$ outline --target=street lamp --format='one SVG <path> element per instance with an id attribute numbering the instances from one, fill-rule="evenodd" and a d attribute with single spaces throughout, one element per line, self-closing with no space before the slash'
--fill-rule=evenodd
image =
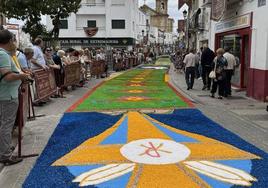
<path id="1" fill-rule="evenodd" d="M 149 43 L 149 38 L 150 26 L 148 20 L 146 20 L 146 32 L 147 42 L 147 46 Z"/>
<path id="2" fill-rule="evenodd" d="M 189 30 L 188 25 L 188 20 L 189 22 L 188 17 L 189 16 L 187 10 L 186 9 L 183 11 L 183 15 L 185 23 L 185 30 L 187 45 L 186 47 L 188 50 L 189 46 L 189 35 L 188 30 L 189 32 L 188 28 Z"/>
<path id="3" fill-rule="evenodd" d="M 144 37 L 144 30 L 142 30 L 142 43 L 144 46 L 144 40 L 145 42 Z"/>

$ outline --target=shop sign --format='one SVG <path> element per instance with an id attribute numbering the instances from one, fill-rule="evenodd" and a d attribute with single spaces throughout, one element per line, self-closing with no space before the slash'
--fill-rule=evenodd
<path id="1" fill-rule="evenodd" d="M 224 21 L 221 22 L 216 24 L 216 33 L 218 33 L 232 30 L 244 28 L 249 27 L 251 22 L 251 15 L 249 14 L 241 16 L 228 20 Z"/>
<path id="2" fill-rule="evenodd" d="M 212 20 L 219 21 L 223 15 L 226 9 L 226 0 L 212 0 L 212 7 L 211 18 Z"/>
<path id="3" fill-rule="evenodd" d="M 134 45 L 135 43 L 135 39 L 131 38 L 62 38 L 61 37 L 60 42 L 62 46 L 76 45 L 91 46 L 108 45 L 113 45 L 121 46 Z"/>

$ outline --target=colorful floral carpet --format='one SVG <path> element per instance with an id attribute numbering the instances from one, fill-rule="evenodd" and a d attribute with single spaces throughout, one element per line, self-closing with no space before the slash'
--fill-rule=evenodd
<path id="1" fill-rule="evenodd" d="M 102 114 L 94 112 L 80 113 L 66 113 L 60 122 L 34 167 L 23 185 L 24 188 L 72 188 L 76 187 L 109 188 L 139 187 L 144 188 L 194 188 L 209 187 L 222 188 L 257 187 L 268 188 L 268 154 L 243 140 L 238 136 L 223 128 L 203 115 L 199 110 L 193 109 L 176 110 L 171 114 L 143 114 L 135 111 L 116 116 Z"/>
<path id="2" fill-rule="evenodd" d="M 187 101 L 187 100 L 174 91 L 171 86 L 167 83 L 167 79 L 166 70 L 147 70 L 138 69 L 129 71 L 117 77 L 110 80 L 106 81 L 92 93 L 92 91 L 88 94 L 81 100 L 69 109 L 69 111 L 83 112 L 94 111 L 98 111 L 120 109 L 165 109 L 186 107 L 191 106 Z"/>

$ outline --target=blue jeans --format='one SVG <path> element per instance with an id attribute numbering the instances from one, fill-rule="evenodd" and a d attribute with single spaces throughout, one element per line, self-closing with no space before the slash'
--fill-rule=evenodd
<path id="1" fill-rule="evenodd" d="M 192 89 L 194 84 L 195 74 L 195 67 L 187 67 L 186 70 L 185 76 L 187 87 L 190 89 Z"/>

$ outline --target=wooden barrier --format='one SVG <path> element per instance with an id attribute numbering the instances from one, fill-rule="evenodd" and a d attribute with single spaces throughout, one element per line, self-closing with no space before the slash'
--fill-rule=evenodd
<path id="1" fill-rule="evenodd" d="M 79 84 L 80 80 L 81 72 L 81 65 L 78 63 L 75 63 L 65 66 L 65 71 L 64 86 L 70 86 L 74 85 Z"/>
<path id="2" fill-rule="evenodd" d="M 98 78 L 102 76 L 104 74 L 106 74 L 107 77 L 107 66 L 106 61 L 102 60 L 96 61 L 98 60 L 93 60 L 90 65 L 90 71 L 91 77 L 97 76 L 96 77 Z"/>
<path id="3" fill-rule="evenodd" d="M 30 115 L 30 111 L 32 106 L 32 102 L 30 93 L 29 84 L 27 83 L 23 83 L 19 88 L 19 105 L 17 113 L 16 122 L 16 124 L 18 128 L 18 157 L 25 158 L 38 156 L 38 154 L 22 155 L 22 140 L 23 136 L 22 135 L 23 129 L 26 123 L 28 112 Z M 34 111 L 33 112 L 34 114 Z"/>
<path id="4" fill-rule="evenodd" d="M 46 98 L 47 98 L 56 93 L 57 89 L 55 81 L 54 71 L 52 69 L 48 71 L 42 70 L 41 69 L 39 70 L 34 71 L 35 89 L 35 97 L 34 102 L 37 102 Z"/>

